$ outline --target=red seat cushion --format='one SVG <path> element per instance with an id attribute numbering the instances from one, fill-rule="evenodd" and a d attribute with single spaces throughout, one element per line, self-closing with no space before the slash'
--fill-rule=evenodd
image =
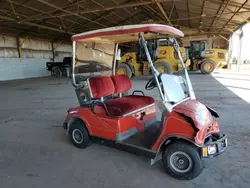
<path id="1" fill-rule="evenodd" d="M 110 114 L 110 115 L 117 116 L 122 116 L 131 112 L 135 111 L 152 104 L 154 103 L 154 99 L 152 97 L 135 95 L 128 95 L 130 96 L 125 96 L 121 98 L 119 98 L 111 99 L 105 102 L 106 105 Z M 94 108 L 95 113 L 100 114 L 106 114 L 105 110 L 102 104 L 96 104 Z"/>
<path id="2" fill-rule="evenodd" d="M 108 96 L 114 93 L 115 89 L 113 82 L 109 76 L 95 76 L 97 77 L 92 77 L 88 79 L 89 86 L 92 99 L 93 98 L 99 98 Z"/>
<path id="3" fill-rule="evenodd" d="M 111 76 L 111 78 L 114 84 L 115 88 L 115 93 L 121 93 L 129 91 L 131 88 L 132 87 L 131 82 L 128 76 L 126 75 L 113 75 L 115 76 Z"/>

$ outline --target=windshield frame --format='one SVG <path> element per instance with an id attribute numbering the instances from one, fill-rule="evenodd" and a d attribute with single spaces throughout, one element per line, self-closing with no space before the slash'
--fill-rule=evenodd
<path id="1" fill-rule="evenodd" d="M 164 95 L 164 92 L 159 79 L 160 74 L 154 66 L 147 46 L 147 41 L 144 39 L 143 34 L 144 33 L 140 33 L 139 36 L 139 42 L 143 45 L 150 67 L 152 71 L 153 76 L 160 95 L 161 100 L 168 111 L 171 112 L 174 105 L 169 102 L 171 101 L 167 101 Z M 185 78 L 187 85 L 189 98 L 192 99 L 196 99 L 192 85 L 185 65 L 180 51 L 180 47 L 176 39 L 166 36 L 166 39 L 170 41 L 171 42 L 179 57 L 180 63 L 182 66 L 182 71 L 184 71 Z M 185 98 L 182 100 L 178 102 L 181 102 L 187 99 Z"/>

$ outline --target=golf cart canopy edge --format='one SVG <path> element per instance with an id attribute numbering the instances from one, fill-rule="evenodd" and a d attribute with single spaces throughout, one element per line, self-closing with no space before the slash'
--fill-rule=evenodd
<path id="1" fill-rule="evenodd" d="M 177 29 L 173 27 L 167 25 L 155 24 L 141 24 L 139 25 L 133 25 L 119 26 L 101 29 L 86 32 L 78 34 L 72 36 L 72 40 L 75 41 L 81 41 L 90 40 L 95 41 L 102 40 L 106 40 L 110 42 L 119 43 L 130 41 L 137 41 L 138 39 L 138 34 L 142 32 L 144 33 L 144 35 L 145 39 L 160 38 L 161 38 L 165 35 L 166 37 L 166 35 L 179 38 L 180 37 L 184 37 L 184 33 Z"/>

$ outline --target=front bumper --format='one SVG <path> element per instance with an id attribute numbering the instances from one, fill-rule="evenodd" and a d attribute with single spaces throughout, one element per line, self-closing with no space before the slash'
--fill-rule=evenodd
<path id="1" fill-rule="evenodd" d="M 206 140 L 204 144 L 201 149 L 201 157 L 206 158 L 211 158 L 219 155 L 224 152 L 228 145 L 227 139 L 227 135 L 219 133 L 215 134 L 213 134 L 206 138 Z"/>

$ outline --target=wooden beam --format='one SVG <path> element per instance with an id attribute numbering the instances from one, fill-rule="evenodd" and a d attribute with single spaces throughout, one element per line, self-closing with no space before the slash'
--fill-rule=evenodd
<path id="1" fill-rule="evenodd" d="M 155 18 L 153 19 L 159 20 L 159 18 L 162 19 L 164 19 L 164 16 L 156 10 L 151 6 L 149 5 L 145 5 L 145 8 L 146 6 L 149 11 L 154 13 L 155 14 Z"/>
<path id="2" fill-rule="evenodd" d="M 23 33 L 17 34 L 21 31 L 20 30 L 19 28 L 13 28 L 12 26 L 12 28 L 5 26 L 0 25 L 0 29 L 1 33 L 15 37 L 20 37 L 24 38 L 28 35 L 24 35 L 27 33 L 21 34 Z M 33 32 L 29 31 L 28 34 L 29 32 L 30 38 L 42 39 L 41 38 L 47 39 L 49 40 L 53 38 L 53 36 L 50 32 L 44 33 L 40 33 L 32 31 Z M 68 40 L 70 40 L 70 36 L 64 35 L 63 36 L 64 38 Z"/>
<path id="3" fill-rule="evenodd" d="M 217 23 L 221 16 L 224 12 L 224 11 L 230 0 L 227 0 L 226 4 L 227 3 L 224 8 L 221 12 L 221 15 L 220 13 L 219 17 L 214 18 L 214 19 L 211 25 L 210 26 L 210 30 L 208 31 L 211 31 L 214 24 L 215 23 Z M 224 4 L 225 0 L 223 0 L 218 9 L 216 13 L 216 15 L 218 15 L 221 9 Z"/>
<path id="4" fill-rule="evenodd" d="M 173 4 L 169 15 L 169 18 L 170 20 L 174 9 L 175 4 L 175 0 L 173 0 Z"/>
<path id="5" fill-rule="evenodd" d="M 85 20 L 90 21 L 97 24 L 98 25 L 102 26 L 103 27 L 107 27 L 107 26 L 98 22 L 93 21 L 90 19 L 81 15 L 80 15 L 77 13 L 72 12 L 61 8 L 53 4 L 48 2 L 49 1 L 41 0 L 37 0 L 40 2 L 49 6 L 57 9 L 61 11 L 70 14 L 68 15 L 73 15 L 77 17 L 81 18 Z"/>
<path id="6" fill-rule="evenodd" d="M 85 14 L 97 12 L 106 11 L 114 9 L 119 9 L 132 7 L 146 5 L 152 4 L 157 2 L 153 1 L 143 1 L 141 2 L 127 3 L 120 5 L 122 4 L 118 5 L 108 6 L 104 8 L 99 8 L 91 9 L 80 11 L 81 14 Z M 161 2 L 165 0 L 157 0 Z"/>
<path id="7" fill-rule="evenodd" d="M 199 27 L 201 27 L 202 23 L 202 17 L 204 10 L 204 8 L 206 0 L 203 0 L 202 5 L 200 17 L 200 22 Z"/>
<path id="8" fill-rule="evenodd" d="M 23 6 L 22 7 L 35 11 L 42 13 L 43 11 L 27 5 L 19 3 L 12 1 L 12 3 L 19 6 L 19 7 Z M 37 19 L 38 18 L 34 19 L 29 17 L 31 16 L 16 14 L 21 16 L 26 18 L 22 20 L 20 20 L 20 22 L 23 21 L 28 21 L 37 20 Z M 78 25 L 82 25 L 81 23 L 73 21 L 74 20 L 64 18 L 64 20 L 72 23 L 77 23 Z M 52 14 L 46 12 L 47 15 L 50 15 L 46 18 L 43 19 L 45 19 L 54 17 L 51 15 Z M 42 20 L 42 18 L 39 18 L 38 20 Z"/>
<path id="9" fill-rule="evenodd" d="M 121 8 L 131 16 L 133 15 L 133 14 L 129 12 L 126 8 Z M 119 3 L 116 3 L 118 2 L 114 0 L 110 0 L 117 5 L 119 5 Z M 136 21 L 140 21 L 138 22 L 142 21 L 137 18 L 137 17 L 134 18 L 138 20 Z M 126 4 L 128 2 L 127 0 Z M 124 4 L 123 2 L 122 4 Z M 92 0 L 92 1 L 93 1 L 94 0 Z M 117 14 L 116 13 L 116 15 L 117 15 Z M 123 18 L 122 17 L 122 19 L 123 19 Z"/>
<path id="10" fill-rule="evenodd" d="M 34 26 L 40 28 L 49 30 L 62 33 L 67 33 L 72 35 L 76 33 L 70 32 L 66 32 L 62 30 L 47 26 L 39 24 L 28 22 L 24 22 L 18 23 L 17 20 L 16 20 L 13 18 L 1 15 L 0 14 L 0 18 L 5 20 L 17 22 L 15 23 L 20 24 Z"/>
<path id="11" fill-rule="evenodd" d="M 171 19 L 171 21 L 185 20 L 194 19 L 204 18 L 202 17 L 207 18 L 213 18 L 213 17 L 217 18 L 220 16 L 217 14 L 210 14 L 206 15 L 196 16 L 191 17 L 187 17 L 175 19 Z M 237 12 L 232 12 L 228 13 L 224 13 L 223 15 L 230 15 L 235 13 Z M 226 19 L 222 19 L 222 20 L 227 21 Z M 248 12 L 250 11 L 245 11 Z"/>
<path id="12" fill-rule="evenodd" d="M 239 17 L 243 20 L 248 23 L 250 23 L 250 21 L 242 16 L 238 14 L 240 13 L 239 12 L 235 14 L 235 15 Z M 228 10 L 232 13 L 234 13 L 231 9 L 227 8 L 227 10 Z"/>
<path id="13" fill-rule="evenodd" d="M 58 9 L 52 9 L 54 10 L 43 12 L 41 10 L 41 13 L 36 15 L 32 16 L 32 18 L 26 20 L 25 18 L 25 21 L 31 21 L 32 19 L 35 20 L 40 20 L 45 18 L 41 17 L 43 15 L 51 15 L 53 13 L 58 11 Z M 65 9 L 69 8 L 77 3 L 80 3 L 86 0 L 81 0 L 73 3 L 71 1 L 70 3 L 60 8 Z"/>
<path id="14" fill-rule="evenodd" d="M 10 0 L 6 0 L 10 3 L 12 11 L 15 17 L 17 17 L 17 15 L 13 4 Z"/>
<path id="15" fill-rule="evenodd" d="M 222 33 L 221 32 L 233 18 L 245 5 L 248 1 L 249 0 L 245 0 L 245 1 L 237 10 L 226 23 L 219 32 L 218 34 Z"/>
<path id="16" fill-rule="evenodd" d="M 188 0 L 186 0 L 187 10 L 188 17 L 190 17 L 189 9 L 189 5 Z M 189 27 L 191 27 L 191 23 L 189 18 L 188 20 L 189 24 Z"/>
<path id="17" fill-rule="evenodd" d="M 242 7 L 242 4 L 240 3 L 234 2 L 236 1 L 232 2 L 232 1 L 228 3 L 228 5 L 236 8 L 240 8 L 248 10 L 250 10 L 250 6 L 249 5 L 247 6 Z M 221 4 L 221 0 L 206 0 L 215 4 Z"/>
<path id="18" fill-rule="evenodd" d="M 225 40 L 229 42 L 229 40 L 225 37 L 223 35 L 219 34 L 218 36 Z"/>
<path id="19" fill-rule="evenodd" d="M 177 10 L 176 5 L 174 3 L 174 7 L 177 18 L 181 18 L 180 17 Z M 178 20 L 177 25 L 179 22 Z"/>
<path id="20" fill-rule="evenodd" d="M 159 0 L 154 0 L 162 13 L 164 17 L 169 25 L 173 25 L 172 24 L 166 12 L 161 4 Z"/>
<path id="21" fill-rule="evenodd" d="M 84 24 L 85 26 L 89 24 L 90 23 L 92 23 L 92 21 L 95 21 L 96 22 L 100 20 L 101 19 L 105 19 L 107 21 L 113 23 L 111 24 L 115 24 L 116 23 L 112 20 L 106 18 L 106 16 L 110 15 L 108 14 L 112 14 L 117 15 L 115 14 L 111 11 L 107 12 L 109 13 L 101 14 L 100 17 L 97 13 L 93 13 L 99 17 L 96 18 L 90 22 L 85 23 Z M 98 3 L 97 2 L 92 0 L 92 2 L 100 6 L 102 5 Z M 80 8 L 85 9 L 85 7 L 81 5 L 80 5 L 77 3 Z M 70 0 L 68 0 L 68 1 L 74 3 Z M 79 9 L 78 12 L 80 11 Z"/>

